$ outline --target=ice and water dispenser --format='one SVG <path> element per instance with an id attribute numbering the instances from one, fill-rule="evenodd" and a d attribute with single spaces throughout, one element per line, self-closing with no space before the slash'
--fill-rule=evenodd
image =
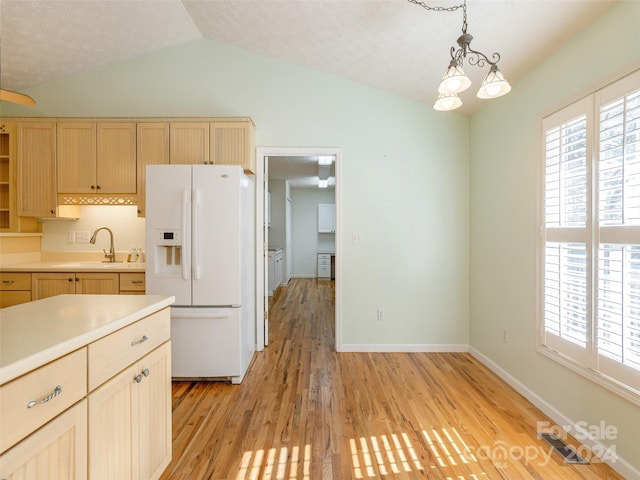
<path id="1" fill-rule="evenodd" d="M 154 267 L 156 275 L 167 277 L 181 277 L 183 272 L 183 244 L 182 231 L 179 229 L 157 229 L 155 232 L 154 246 L 155 252 L 155 263 Z"/>

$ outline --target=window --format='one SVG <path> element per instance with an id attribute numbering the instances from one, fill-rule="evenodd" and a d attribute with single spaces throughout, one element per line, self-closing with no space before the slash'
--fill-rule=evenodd
<path id="1" fill-rule="evenodd" d="M 539 230 L 541 234 L 538 250 L 540 263 L 538 285 L 540 333 L 538 350 L 640 404 L 640 70 L 629 75 L 542 119 L 542 149 Z"/>

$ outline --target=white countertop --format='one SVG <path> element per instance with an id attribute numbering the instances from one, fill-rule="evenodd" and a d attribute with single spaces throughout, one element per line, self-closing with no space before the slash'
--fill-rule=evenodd
<path id="1" fill-rule="evenodd" d="M 175 297 L 162 295 L 60 295 L 6 308 L 0 310 L 0 385 L 18 377 L 44 364 L 69 353 L 174 303 Z"/>
<path id="2" fill-rule="evenodd" d="M 0 265 L 0 271 L 7 272 L 93 272 L 100 271 L 123 272 L 145 272 L 146 263 L 107 262 L 57 261 L 47 261 L 45 262 L 35 262 L 19 263 L 4 265 Z"/>

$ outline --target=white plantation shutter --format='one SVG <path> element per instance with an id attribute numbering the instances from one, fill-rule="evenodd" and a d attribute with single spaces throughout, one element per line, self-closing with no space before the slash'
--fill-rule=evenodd
<path id="1" fill-rule="evenodd" d="M 598 153 L 597 160 L 598 180 L 597 184 L 598 208 L 597 293 L 595 328 L 596 348 L 596 369 L 606 375 L 640 391 L 640 74 L 636 73 L 621 80 L 597 93 L 595 98 L 598 115 Z"/>
<path id="2" fill-rule="evenodd" d="M 541 323 L 539 344 L 543 353 L 574 365 L 578 371 L 640 403 L 640 71 L 638 71 L 543 119 L 543 145 L 540 229 L 541 233 L 539 290 Z"/>
<path id="3" fill-rule="evenodd" d="M 543 167 L 544 199 L 543 232 L 544 237 L 543 256 L 543 345 L 577 362 L 586 362 L 588 358 L 587 344 L 590 338 L 589 255 L 590 236 L 587 229 L 589 213 L 589 160 L 591 153 L 591 118 L 586 112 L 593 108 L 591 99 L 587 99 L 544 120 L 544 163 Z"/>

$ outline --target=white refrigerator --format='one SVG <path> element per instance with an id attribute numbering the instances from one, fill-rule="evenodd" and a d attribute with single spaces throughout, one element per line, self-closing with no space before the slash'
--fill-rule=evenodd
<path id="1" fill-rule="evenodd" d="M 244 174 L 241 167 L 224 165 L 148 165 L 146 173 L 146 293 L 174 295 L 177 300 L 171 309 L 172 371 L 173 379 L 196 379 L 229 380 L 233 383 L 241 382 L 256 349 L 255 286 L 255 222 L 254 185 L 252 179 Z"/>

